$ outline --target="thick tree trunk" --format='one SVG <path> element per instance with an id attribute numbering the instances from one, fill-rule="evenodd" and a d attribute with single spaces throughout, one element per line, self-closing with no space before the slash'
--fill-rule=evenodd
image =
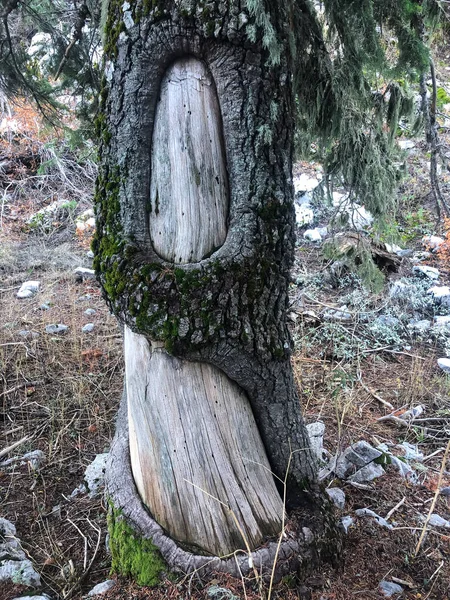
<path id="1" fill-rule="evenodd" d="M 139 533 L 152 539 L 171 567 L 186 571 L 208 565 L 202 557 L 177 549 L 143 508 L 143 502 L 157 522 L 186 548 L 215 555 L 256 548 L 268 536 L 279 534 L 283 512 L 280 482 L 286 481 L 287 507 L 302 511 L 295 538 L 283 542 L 284 569 L 298 565 L 300 551 L 308 561 L 334 531 L 315 483 L 316 465 L 302 418 L 290 363 L 291 342 L 286 324 L 287 290 L 294 245 L 294 223 L 291 176 L 293 109 L 285 5 L 273 6 L 271 15 L 259 14 L 256 22 L 244 1 L 207 3 L 192 1 L 124 4 L 111 0 L 107 22 L 108 86 L 103 96 L 105 114 L 99 118 L 99 132 L 102 137 L 102 167 L 97 190 L 96 268 L 111 309 L 126 326 L 126 382 L 129 419 L 120 418 L 108 475 L 108 491 L 112 502 Z M 253 559 L 266 569 L 275 554 L 271 545 Z M 229 561 L 213 568 L 236 571 Z M 314 522 L 314 536 L 307 528 Z"/>

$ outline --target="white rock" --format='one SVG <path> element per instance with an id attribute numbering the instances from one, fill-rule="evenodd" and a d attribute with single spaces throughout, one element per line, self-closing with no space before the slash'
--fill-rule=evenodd
<path id="1" fill-rule="evenodd" d="M 11 600 L 51 600 L 49 596 L 45 594 L 41 595 L 25 596 L 23 596 L 17 597 Z"/>
<path id="2" fill-rule="evenodd" d="M 354 519 L 350 516 L 346 516 L 341 519 L 341 523 L 345 533 L 347 533 L 350 526 L 352 526 L 354 523 Z"/>
<path id="3" fill-rule="evenodd" d="M 360 469 L 354 474 L 352 476 L 348 477 L 348 481 L 356 483 L 364 483 L 369 482 L 376 478 L 383 476 L 385 472 L 382 466 L 378 464 L 374 463 L 370 463 Z"/>
<path id="4" fill-rule="evenodd" d="M 397 445 L 397 447 L 404 450 L 404 459 L 410 461 L 408 460 L 422 461 L 424 458 L 424 454 L 419 450 L 417 445 L 404 441 L 402 443 Z"/>
<path id="5" fill-rule="evenodd" d="M 314 228 L 316 229 L 309 229 L 304 232 L 303 237 L 307 240 L 314 242 L 321 242 L 322 240 L 322 236 L 318 228 Z"/>
<path id="6" fill-rule="evenodd" d="M 428 236 L 424 236 L 422 239 L 422 244 L 428 248 L 430 248 L 434 250 L 440 247 L 445 241 L 444 239 L 438 236 L 430 235 Z"/>
<path id="7" fill-rule="evenodd" d="M 311 177 L 305 173 L 303 173 L 299 176 L 294 178 L 293 181 L 295 193 L 304 192 L 310 192 L 314 190 L 318 186 L 320 182 L 318 178 Z M 319 174 L 320 179 L 323 177 Z"/>
<path id="8" fill-rule="evenodd" d="M 440 328 L 450 328 L 450 316 L 438 316 L 434 318 L 434 326 Z"/>
<path id="9" fill-rule="evenodd" d="M 86 256 L 90 259 L 93 259 L 94 257 L 95 256 L 93 251 L 91 250 L 90 250 L 86 252 Z"/>
<path id="10" fill-rule="evenodd" d="M 66 333 L 69 328 L 69 327 L 63 324 L 48 324 L 45 329 L 46 333 L 51 334 L 59 334 Z"/>
<path id="11" fill-rule="evenodd" d="M 306 427 L 310 441 L 310 445 L 311 449 L 318 458 L 322 461 L 323 453 L 323 438 L 325 430 L 325 425 L 321 422 L 315 422 L 310 424 L 306 425 Z"/>
<path id="12" fill-rule="evenodd" d="M 430 320 L 423 319 L 418 321 L 412 320 L 408 325 L 408 329 L 410 329 L 414 332 L 415 332 L 419 334 L 423 334 L 427 332 L 431 327 L 432 324 Z"/>
<path id="13" fill-rule="evenodd" d="M 30 560 L 27 559 L 23 560 L 6 560 L 0 562 L 0 582 L 5 581 L 10 581 L 16 584 L 19 584 L 31 587 L 41 587 L 41 582 L 40 575 L 35 570 Z"/>
<path id="14" fill-rule="evenodd" d="M 445 305 L 450 305 L 450 286 L 432 286 L 426 293 L 433 295 L 433 300 L 440 304 Z"/>
<path id="15" fill-rule="evenodd" d="M 84 483 L 87 488 L 89 497 L 93 498 L 100 497 L 104 483 L 104 478 L 106 462 L 109 453 L 97 454 L 94 460 L 86 469 L 84 477 Z"/>
<path id="16" fill-rule="evenodd" d="M 82 332 L 85 333 L 89 333 L 93 331 L 95 326 L 93 323 L 87 323 L 89 324 L 85 324 L 82 328 Z"/>
<path id="17" fill-rule="evenodd" d="M 376 522 L 382 527 L 389 528 L 387 529 L 392 529 L 393 526 L 389 523 L 382 517 L 378 515 L 378 514 L 371 510 L 366 508 L 361 508 L 363 509 L 357 509 L 355 512 L 356 515 L 360 517 L 369 517 L 375 519 Z"/>
<path id="18" fill-rule="evenodd" d="M 382 580 L 379 585 L 380 592 L 382 593 L 384 597 L 389 598 L 393 596 L 398 594 L 402 594 L 404 590 L 401 586 L 395 583 L 383 580 Z"/>
<path id="19" fill-rule="evenodd" d="M 403 413 L 398 417 L 402 419 L 402 420 L 409 421 L 419 417 L 425 410 L 425 406 L 423 405 L 418 405 L 416 406 L 411 408 Z"/>
<path id="20" fill-rule="evenodd" d="M 114 580 L 107 580 L 105 581 L 100 583 L 95 586 L 87 593 L 88 597 L 104 594 L 117 584 Z"/>
<path id="21" fill-rule="evenodd" d="M 296 218 L 296 222 L 298 226 L 302 226 L 310 224 L 314 219 L 314 213 L 311 207 L 304 205 L 300 205 L 300 206 L 296 204 L 295 207 Z"/>
<path id="22" fill-rule="evenodd" d="M 336 507 L 342 510 L 344 508 L 346 499 L 345 494 L 343 490 L 339 488 L 328 488 L 327 487 L 326 492 Z"/>
<path id="23" fill-rule="evenodd" d="M 323 314 L 324 319 L 328 320 L 341 321 L 346 321 L 351 320 L 352 316 L 347 310 L 347 305 L 342 305 L 339 309 L 333 310 L 335 309 L 330 309 L 326 310 Z"/>
<path id="24" fill-rule="evenodd" d="M 39 289 L 40 285 L 40 281 L 25 281 L 21 286 L 17 294 L 17 298 L 22 299 L 31 297 L 35 295 Z"/>
<path id="25" fill-rule="evenodd" d="M 92 269 L 87 268 L 79 266 L 74 271 L 75 279 L 78 281 L 82 281 L 91 279 L 95 279 L 95 271 Z"/>
<path id="26" fill-rule="evenodd" d="M 89 308 L 84 311 L 84 315 L 91 316 L 96 314 L 96 310 L 92 308 Z"/>
<path id="27" fill-rule="evenodd" d="M 450 528 L 450 521 L 441 517 L 441 516 L 435 513 L 432 513 L 428 521 L 428 524 L 434 527 L 437 527 Z M 419 515 L 419 517 L 418 517 L 421 522 L 425 522 L 427 518 L 423 515 Z"/>
<path id="28" fill-rule="evenodd" d="M 403 150 L 406 150 L 414 148 L 417 145 L 411 140 L 399 140 L 398 143 L 399 147 Z"/>
<path id="29" fill-rule="evenodd" d="M 394 254 L 401 255 L 404 251 L 402 248 L 395 244 L 393 244 L 385 243 L 384 246 L 385 244 L 386 251 L 391 253 Z"/>
<path id="30" fill-rule="evenodd" d="M 450 373 L 450 358 L 439 358 L 437 362 L 438 362 L 438 365 L 444 372 L 449 373 Z"/>
<path id="31" fill-rule="evenodd" d="M 418 276 L 426 277 L 433 280 L 437 280 L 439 278 L 440 274 L 438 269 L 424 265 L 420 265 L 422 266 L 414 266 L 413 269 L 413 273 Z"/>
<path id="32" fill-rule="evenodd" d="M 381 451 L 371 446 L 368 442 L 362 440 L 355 443 L 350 446 L 344 451 L 344 455 L 346 459 L 356 466 L 362 467 L 368 464 L 382 455 Z"/>

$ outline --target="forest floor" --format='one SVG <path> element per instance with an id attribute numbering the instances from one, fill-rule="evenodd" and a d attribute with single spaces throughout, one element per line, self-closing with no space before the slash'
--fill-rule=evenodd
<path id="1" fill-rule="evenodd" d="M 91 207 L 93 175 L 88 160 L 76 165 L 68 149 L 52 154 L 47 141 L 27 111 L 27 137 L 2 138 L 0 184 L 3 195 L 0 218 L 0 461 L 41 449 L 46 460 L 36 469 L 30 459 L 0 467 L 0 516 L 14 522 L 23 549 L 42 578 L 41 590 L 54 600 L 80 599 L 96 584 L 110 578 L 110 560 L 106 546 L 106 508 L 102 496 L 91 498 L 86 494 L 71 494 L 82 483 L 85 470 L 97 454 L 108 452 L 123 384 L 122 338 L 120 328 L 104 302 L 96 280 L 77 281 L 72 271 L 79 266 L 92 267 L 87 253 L 93 229 L 76 227 L 77 217 Z M 328 477 L 325 485 L 342 487 L 347 500 L 338 517 L 351 516 L 355 519 L 346 536 L 341 569 L 328 568 L 308 578 L 300 588 L 293 579 L 284 581 L 273 590 L 272 598 L 326 600 L 381 599 L 380 580 L 395 581 L 403 587 L 402 599 L 443 600 L 450 597 L 450 529 L 428 526 L 418 553 L 415 549 L 424 528 L 420 516 L 426 516 L 436 497 L 433 512 L 450 519 L 450 497 L 435 493 L 450 484 L 449 467 L 442 464 L 447 441 L 450 436 L 450 376 L 437 367 L 437 359 L 445 355 L 445 338 L 418 335 L 410 328 L 393 343 L 368 336 L 363 314 L 385 314 L 393 282 L 410 276 L 413 262 L 407 257 L 387 276 L 382 290 L 369 293 L 350 272 L 330 279 L 330 261 L 323 256 L 322 246 L 304 240 L 301 228 L 292 286 L 292 333 L 296 348 L 292 359 L 306 421 L 325 423 L 324 445 L 330 456 L 362 439 L 373 445 L 410 442 L 425 456 L 414 465 L 416 481 L 401 477 L 393 465 L 385 465 L 386 474 L 363 486 Z M 407 173 L 401 185 L 395 226 L 402 234 L 403 247 L 424 251 L 422 236 L 432 234 L 450 237 L 443 221 L 437 221 L 428 176 L 429 155 L 425 143 L 416 138 L 415 149 L 404 157 Z M 178 598 L 266 598 L 257 581 L 238 581 L 220 577 L 204 586 L 192 578 L 175 583 L 166 580 L 156 589 L 141 588 L 122 577 L 103 597 L 108 600 Z M 431 254 L 420 263 L 439 268 L 441 285 L 450 285 L 450 253 Z M 393 412 L 395 417 L 420 404 L 424 417 L 435 421 L 403 423 L 378 419 Z M 354 518 L 358 508 L 368 508 L 389 519 L 393 529 L 381 528 L 373 519 Z M 324 316 L 327 309 L 338 310 L 344 303 L 352 315 L 346 323 L 330 324 Z M 29 588 L 1 583 L 0 600 L 8 600 L 31 593 Z M 17 292 L 25 280 L 39 280 L 39 292 L 28 299 L 17 299 Z M 48 218 L 29 219 L 57 199 L 61 206 Z M 450 199 L 450 173 L 439 176 L 444 194 Z M 50 324 L 63 324 L 69 327 L 63 334 L 45 332 Z M 434 311 L 427 303 L 421 318 L 445 314 L 445 310 Z M 300 164 L 296 169 L 315 174 L 317 164 Z M 88 322 L 95 325 L 90 333 L 81 331 Z M 443 140 L 450 143 L 450 133 L 443 130 Z M 379 400 L 393 405 L 393 411 Z"/>

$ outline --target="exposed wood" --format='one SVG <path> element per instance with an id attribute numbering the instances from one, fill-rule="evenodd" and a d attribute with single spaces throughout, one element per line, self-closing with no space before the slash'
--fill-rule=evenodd
<path id="1" fill-rule="evenodd" d="M 174 541 L 152 517 L 145 508 L 137 491 L 131 470 L 129 446 L 129 427 L 127 415 L 127 395 L 125 390 L 118 414 L 115 435 L 107 462 L 106 494 L 112 505 L 118 510 L 138 535 L 150 540 L 157 546 L 163 557 L 174 571 L 186 574 L 196 573 L 197 577 L 206 578 L 218 573 L 228 573 L 238 578 L 252 573 L 252 564 L 263 577 L 269 581 L 278 547 L 277 541 L 269 542 L 251 554 L 251 559 L 245 552 L 239 552 L 232 556 L 224 559 L 197 554 L 182 548 Z M 302 574 L 316 568 L 320 554 L 324 555 L 329 545 L 328 530 L 314 528 L 314 535 L 311 535 L 311 530 L 305 527 L 299 529 L 290 527 L 284 533 L 279 554 L 280 559 L 276 565 L 276 582 L 283 576 L 297 571 L 301 565 Z M 330 552 L 336 552 L 336 546 L 332 546 Z M 197 507 L 190 507 L 193 512 Z M 317 518 L 314 523 L 320 523 Z"/>
<path id="2" fill-rule="evenodd" d="M 180 263 L 197 262 L 222 245 L 227 233 L 227 221 L 229 198 L 221 115 L 215 85 L 204 63 L 192 57 L 187 57 L 177 61 L 169 67 L 162 81 L 159 101 L 157 105 L 152 147 L 150 234 L 153 246 L 158 255 L 171 262 Z"/>
<path id="3" fill-rule="evenodd" d="M 248 545 L 254 550 L 268 536 L 279 535 L 282 526 L 283 508 L 248 400 L 243 391 L 222 372 L 212 365 L 180 360 L 171 356 L 162 348 L 152 348 L 146 338 L 125 328 L 126 385 L 129 401 L 130 453 L 134 478 L 141 497 L 154 517 L 176 540 L 199 547 L 215 555 L 224 555 Z"/>

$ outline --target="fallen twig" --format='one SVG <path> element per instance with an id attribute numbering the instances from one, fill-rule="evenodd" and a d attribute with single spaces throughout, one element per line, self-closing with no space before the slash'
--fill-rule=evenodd
<path id="1" fill-rule="evenodd" d="M 361 373 L 358 373 L 358 381 L 363 389 L 373 397 L 379 402 L 390 409 L 390 410 L 394 410 L 394 406 L 389 402 L 385 400 L 369 388 L 362 380 Z"/>
<path id="2" fill-rule="evenodd" d="M 21 439 L 0 451 L 0 458 L 1 458 L 22 444 L 31 439 L 31 437 L 30 436 L 26 436 Z"/>

